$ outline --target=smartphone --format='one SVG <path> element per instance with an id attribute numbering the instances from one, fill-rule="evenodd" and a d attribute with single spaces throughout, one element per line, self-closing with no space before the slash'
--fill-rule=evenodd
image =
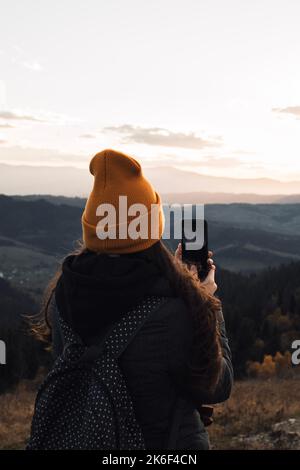
<path id="1" fill-rule="evenodd" d="M 182 260 L 188 264 L 194 264 L 197 266 L 199 279 L 202 280 L 207 276 L 209 270 L 209 266 L 207 262 L 208 258 L 208 225 L 206 220 L 202 221 L 202 223 L 198 224 L 204 232 L 203 235 L 203 245 L 196 249 L 188 249 L 189 243 L 196 241 L 197 218 L 193 218 L 191 219 L 182 219 Z"/>

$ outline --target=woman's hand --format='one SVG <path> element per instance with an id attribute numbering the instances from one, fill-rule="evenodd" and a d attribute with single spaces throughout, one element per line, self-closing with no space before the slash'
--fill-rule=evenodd
<path id="1" fill-rule="evenodd" d="M 215 281 L 215 275 L 216 267 L 214 264 L 212 257 L 213 253 L 212 251 L 208 251 L 208 255 L 209 257 L 207 261 L 209 269 L 208 275 L 207 275 L 205 279 L 201 282 L 203 286 L 205 286 L 210 294 L 213 295 L 216 291 L 218 287 Z"/>
<path id="2" fill-rule="evenodd" d="M 202 281 L 200 281 L 198 275 L 198 271 L 196 265 L 188 265 L 188 268 L 195 278 L 203 285 L 212 296 L 215 293 L 217 289 L 217 285 L 215 281 L 215 276 L 216 266 L 215 266 L 212 258 L 213 252 L 209 250 L 208 254 L 208 258 L 207 263 L 208 263 L 209 271 L 207 277 Z M 175 259 L 178 261 L 182 262 L 182 245 L 180 242 L 175 252 Z"/>

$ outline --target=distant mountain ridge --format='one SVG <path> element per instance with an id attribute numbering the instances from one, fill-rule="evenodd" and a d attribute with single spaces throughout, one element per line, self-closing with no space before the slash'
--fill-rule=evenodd
<path id="1" fill-rule="evenodd" d="M 300 194 L 282 196 L 278 194 L 268 195 L 240 193 L 235 194 L 231 193 L 224 193 L 218 192 L 214 193 L 204 192 L 191 192 L 187 193 L 178 193 L 162 194 L 162 198 L 163 202 L 171 204 L 177 203 L 184 204 L 227 204 L 238 203 L 261 204 L 283 204 L 300 203 Z"/>
<path id="2" fill-rule="evenodd" d="M 145 167 L 144 172 L 158 192 L 162 194 L 197 193 L 208 193 L 207 197 L 216 193 L 232 194 L 232 198 L 236 197 L 235 202 L 239 202 L 238 195 L 256 195 L 280 197 L 300 194 L 300 181 L 279 181 L 269 178 L 261 178 L 255 179 L 220 177 L 200 174 L 171 167 L 163 167 L 149 168 Z M 31 194 L 41 194 L 86 197 L 92 188 L 93 178 L 87 170 L 70 167 L 29 166 L 23 165 L 17 166 L 0 163 L 0 192 L 9 195 L 18 194 L 22 195 Z M 253 196 L 255 202 L 258 202 Z"/>
<path id="3" fill-rule="evenodd" d="M 236 194 L 240 193 L 268 195 L 277 194 L 283 195 L 300 194 L 300 181 L 278 181 L 271 178 L 244 178 L 224 177 L 201 174 L 189 171 L 185 171 L 170 167 L 159 167 L 155 168 L 144 168 L 145 174 L 162 193 L 183 193 L 190 192 L 229 193 Z"/>
<path id="4" fill-rule="evenodd" d="M 296 204 L 300 203 L 300 195 L 291 195 L 287 196 L 277 195 L 240 194 L 221 193 L 188 192 L 190 193 L 177 193 L 161 194 L 163 203 L 170 204 L 231 204 L 235 203 L 238 204 L 242 203 L 251 204 Z M 65 204 L 83 208 L 86 202 L 86 198 L 80 197 L 56 196 L 48 194 L 37 194 L 39 195 L 29 194 L 24 196 L 16 195 L 12 195 L 13 198 L 17 200 L 19 199 L 31 201 L 39 199 L 44 199 L 54 204 Z"/>

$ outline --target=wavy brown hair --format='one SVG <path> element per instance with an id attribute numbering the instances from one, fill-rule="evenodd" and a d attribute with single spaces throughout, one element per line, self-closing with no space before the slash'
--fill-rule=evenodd
<path id="1" fill-rule="evenodd" d="M 222 357 L 217 317 L 218 312 L 221 308 L 221 301 L 216 297 L 208 293 L 201 283 L 190 271 L 186 265 L 177 260 L 165 245 L 160 241 L 142 252 L 134 253 L 129 256 L 144 256 L 153 261 L 158 267 L 160 271 L 169 281 L 176 295 L 182 298 L 193 321 L 193 339 L 190 359 L 187 364 L 188 370 L 187 379 L 197 383 L 200 390 L 207 390 L 211 391 L 215 388 L 220 374 Z M 61 272 L 61 268 L 50 282 L 46 289 L 41 311 L 32 326 L 33 333 L 40 339 L 50 343 L 51 339 L 51 311 L 49 307 Z M 89 251 L 80 243 L 78 248 L 72 254 L 79 255 Z"/>

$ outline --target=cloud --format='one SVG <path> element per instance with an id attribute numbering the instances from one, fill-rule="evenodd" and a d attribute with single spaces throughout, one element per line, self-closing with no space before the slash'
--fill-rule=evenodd
<path id="1" fill-rule="evenodd" d="M 149 159 L 143 162 L 147 165 L 154 166 L 165 166 L 186 167 L 184 168 L 190 167 L 191 169 L 204 167 L 208 168 L 235 168 L 247 165 L 247 163 L 237 158 L 231 157 L 222 157 L 208 156 L 197 159 L 185 158 L 185 157 L 169 154 L 162 154 L 156 159 Z"/>
<path id="2" fill-rule="evenodd" d="M 214 167 L 231 168 L 243 165 L 245 163 L 243 162 L 237 158 L 231 157 L 222 157 L 224 158 L 218 157 L 214 157 L 212 156 L 198 162 L 202 166 L 210 167 Z"/>
<path id="3" fill-rule="evenodd" d="M 19 45 L 18 44 L 14 44 L 12 47 L 16 52 L 20 53 L 24 53 L 24 52 L 23 48 Z"/>
<path id="4" fill-rule="evenodd" d="M 11 59 L 12 63 L 16 64 L 30 70 L 35 72 L 39 72 L 43 70 L 43 68 L 39 62 L 35 61 L 28 61 L 20 60 L 14 57 Z"/>
<path id="5" fill-rule="evenodd" d="M 252 151 L 241 149 L 235 149 L 237 150 L 232 150 L 231 153 L 237 155 L 252 155 L 255 153 Z"/>
<path id="6" fill-rule="evenodd" d="M 78 164 L 80 165 L 84 163 L 88 164 L 90 156 L 81 155 L 79 154 L 65 153 L 58 150 L 46 148 L 39 148 L 27 146 L 28 147 L 15 145 L 16 146 L 8 146 L 0 148 L 0 161 L 4 163 L 33 164 L 47 165 L 48 164 L 59 164 L 65 166 L 71 164 Z"/>
<path id="7" fill-rule="evenodd" d="M 272 110 L 273 112 L 290 114 L 299 118 L 300 118 L 300 106 L 288 106 L 290 107 L 280 108 L 273 108 Z"/>
<path id="8" fill-rule="evenodd" d="M 25 61 L 20 63 L 20 65 L 22 65 L 26 68 L 33 71 L 38 72 L 42 71 L 43 69 L 43 68 L 37 61 L 33 61 L 29 62 L 27 61 Z"/>
<path id="9" fill-rule="evenodd" d="M 5 144 L 8 142 L 6 140 L 2 139 L 0 139 L 0 144 Z"/>
<path id="10" fill-rule="evenodd" d="M 41 64 L 36 60 L 29 59 L 27 54 L 24 50 L 23 48 L 18 45 L 14 45 L 13 48 L 14 52 L 14 56 L 11 58 L 11 62 L 22 67 L 35 72 L 39 72 L 43 70 L 43 68 Z"/>
<path id="11" fill-rule="evenodd" d="M 0 118 L 7 120 L 24 121 L 30 121 L 39 123 L 58 124 L 56 125 L 77 124 L 83 121 L 80 119 L 71 117 L 64 115 L 51 112 L 44 111 L 42 110 L 38 112 L 30 112 L 18 110 L 0 110 Z"/>
<path id="12" fill-rule="evenodd" d="M 79 137 L 81 138 L 90 139 L 95 139 L 97 137 L 96 134 L 89 133 L 85 133 L 83 135 L 82 133 Z"/>
<path id="13" fill-rule="evenodd" d="M 44 122 L 45 120 L 31 114 L 25 114 L 21 112 L 7 111 L 0 111 L 0 118 L 2 118 L 8 120 L 23 120 L 39 122 Z"/>
<path id="14" fill-rule="evenodd" d="M 162 128 L 157 127 L 149 128 L 144 128 L 127 124 L 119 126 L 113 126 L 105 127 L 104 131 L 116 132 L 123 135 L 123 143 L 140 143 L 157 146 L 176 147 L 190 149 L 204 149 L 202 148 L 221 146 L 221 138 L 208 139 L 195 135 L 195 133 L 185 133 L 175 132 Z"/>
<path id="15" fill-rule="evenodd" d="M 16 127 L 8 123 L 0 123 L 0 128 L 7 128 L 5 129 L 10 128 L 14 128 Z"/>
<path id="16" fill-rule="evenodd" d="M 6 85 L 4 81 L 2 80 L 0 80 L 0 110 L 1 108 L 1 107 L 5 107 L 6 99 Z"/>

